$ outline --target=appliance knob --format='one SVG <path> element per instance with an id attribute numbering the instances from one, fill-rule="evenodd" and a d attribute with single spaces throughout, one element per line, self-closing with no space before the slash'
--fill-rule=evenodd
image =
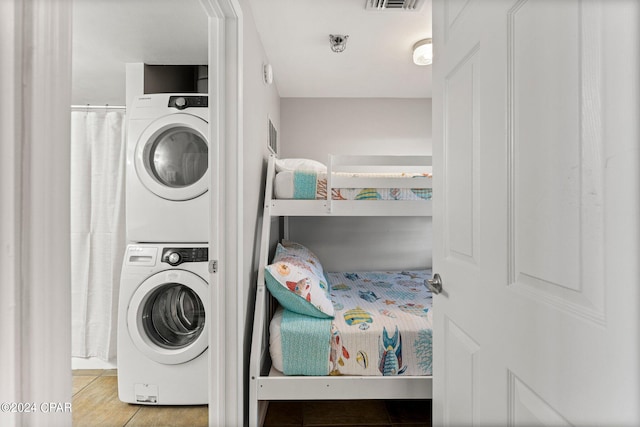
<path id="1" fill-rule="evenodd" d="M 181 260 L 181 258 L 180 254 L 176 252 L 173 252 L 169 254 L 168 260 L 170 264 L 174 265 L 178 264 Z"/>
<path id="2" fill-rule="evenodd" d="M 175 104 L 178 109 L 182 109 L 185 108 L 187 103 L 185 98 L 183 97 L 180 97 L 175 99 Z"/>

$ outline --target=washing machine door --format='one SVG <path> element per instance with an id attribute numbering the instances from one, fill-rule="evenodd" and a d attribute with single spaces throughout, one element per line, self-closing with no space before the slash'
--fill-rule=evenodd
<path id="1" fill-rule="evenodd" d="M 130 336 L 137 349 L 151 359 L 163 364 L 178 364 L 185 363 L 197 357 L 205 351 L 208 345 L 208 323 L 205 318 L 208 312 L 208 286 L 204 279 L 189 271 L 175 269 L 158 273 L 145 280 L 135 291 L 130 301 L 127 316 L 127 324 Z"/>
<path id="2" fill-rule="evenodd" d="M 152 122 L 141 134 L 136 144 L 135 153 L 135 168 L 138 178 L 146 188 L 158 196 L 167 200 L 180 201 L 188 200 L 198 197 L 208 190 L 208 123 L 197 116 L 183 113 L 177 113 L 164 116 Z"/>

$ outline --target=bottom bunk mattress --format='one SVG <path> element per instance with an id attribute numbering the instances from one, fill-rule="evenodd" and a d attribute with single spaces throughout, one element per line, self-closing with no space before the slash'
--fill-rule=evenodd
<path id="1" fill-rule="evenodd" d="M 287 375 L 363 375 L 367 376 L 400 375 L 432 375 L 432 295 L 425 285 L 425 280 L 431 278 L 431 270 L 413 271 L 326 273 L 330 286 L 330 294 L 335 310 L 335 317 L 331 319 L 319 319 L 290 312 L 279 307 L 270 324 L 270 351 L 273 367 Z"/>

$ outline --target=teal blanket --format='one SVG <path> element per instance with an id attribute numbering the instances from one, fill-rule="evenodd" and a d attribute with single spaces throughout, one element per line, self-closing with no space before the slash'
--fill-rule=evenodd
<path id="1" fill-rule="evenodd" d="M 316 197 L 317 174 L 315 172 L 305 171 L 294 171 L 294 199 L 315 199 Z"/>
<path id="2" fill-rule="evenodd" d="M 332 319 L 323 319 L 299 314 L 285 309 L 283 313 L 281 328 L 284 375 L 329 375 L 329 361 L 331 334 L 331 325 Z"/>

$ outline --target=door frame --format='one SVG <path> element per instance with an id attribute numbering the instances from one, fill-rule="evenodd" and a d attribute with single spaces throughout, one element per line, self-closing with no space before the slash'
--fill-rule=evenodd
<path id="1" fill-rule="evenodd" d="M 243 16 L 238 0 L 199 0 L 209 17 L 209 64 L 208 68 L 210 121 L 209 120 L 210 164 L 219 166 L 210 169 L 210 261 L 217 261 L 217 271 L 210 270 L 210 299 L 209 358 L 209 426 L 242 425 L 246 422 L 245 411 L 245 380 L 243 336 L 244 330 L 243 304 L 245 300 L 243 278 L 243 167 L 243 123 L 242 119 L 243 103 Z"/>
<path id="2" fill-rule="evenodd" d="M 0 172 L 3 182 L 0 192 L 2 211 L 0 238 L 4 254 L 0 271 L 0 338 L 12 351 L 0 352 L 0 365 L 3 380 L 0 384 L 0 400 L 4 402 L 43 402 L 72 403 L 71 363 L 70 216 L 69 174 L 71 82 L 72 2 L 25 1 L 0 2 L 0 23 L 4 29 L 0 42 L 0 87 L 10 108 L 3 109 L 0 115 L 0 134 L 6 143 L 0 144 Z M 244 422 L 244 379 L 242 338 L 244 334 L 242 268 L 242 190 L 242 15 L 238 0 L 199 0 L 209 17 L 209 82 L 220 96 L 212 107 L 211 136 L 216 142 L 223 141 L 211 154 L 213 159 L 224 159 L 217 174 L 211 174 L 215 192 L 212 196 L 212 205 L 226 207 L 218 215 L 212 215 L 212 224 L 225 232 L 212 240 L 212 259 L 218 259 L 218 273 L 210 275 L 211 284 L 233 284 L 229 293 L 220 285 L 211 295 L 211 302 L 224 301 L 212 316 L 210 364 L 221 375 L 209 381 L 209 425 L 234 425 Z M 71 411 L 53 414 L 40 411 L 27 415 L 30 423 L 71 425 Z M 27 418 L 19 413 L 2 413 L 2 424 L 22 425 Z"/>
<path id="3" fill-rule="evenodd" d="M 72 392 L 71 364 L 70 213 L 70 139 L 72 2 L 50 2 L 42 0 L 14 1 L 0 3 L 0 23 L 3 29 L 0 41 L 0 87 L 7 106 L 0 115 L 0 172 L 3 184 L 0 188 L 0 205 L 2 209 L 0 237 L 3 253 L 0 275 L 0 341 L 9 343 L 8 350 L 0 352 L 0 401 L 71 404 Z M 51 414 L 37 408 L 32 414 L 0 412 L 1 425 L 70 425 L 72 420 L 71 410 Z"/>

